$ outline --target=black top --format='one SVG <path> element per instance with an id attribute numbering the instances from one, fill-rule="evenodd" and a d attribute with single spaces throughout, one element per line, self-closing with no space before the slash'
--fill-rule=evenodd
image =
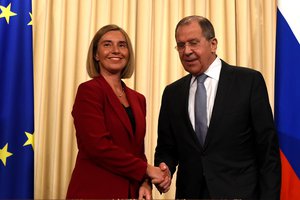
<path id="1" fill-rule="evenodd" d="M 127 107 L 123 106 L 125 109 L 127 113 L 131 123 L 133 129 L 133 133 L 135 133 L 135 121 L 134 116 L 132 110 L 130 106 Z"/>

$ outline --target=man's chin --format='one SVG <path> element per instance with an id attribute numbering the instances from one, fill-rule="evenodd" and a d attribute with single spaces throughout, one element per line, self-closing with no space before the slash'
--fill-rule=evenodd
<path id="1" fill-rule="evenodd" d="M 194 75 L 198 75 L 200 70 L 199 71 L 199 67 L 196 65 L 185 65 L 184 67 L 185 71 L 186 71 Z"/>

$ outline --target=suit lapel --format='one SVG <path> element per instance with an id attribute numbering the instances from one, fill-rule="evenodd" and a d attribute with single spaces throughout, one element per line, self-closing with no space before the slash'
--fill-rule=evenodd
<path id="1" fill-rule="evenodd" d="M 191 136 L 195 142 L 196 142 L 198 147 L 202 148 L 196 135 L 195 131 L 191 122 L 188 109 L 189 105 L 189 98 L 190 84 L 192 76 L 190 73 L 183 81 L 184 81 L 182 85 L 182 89 L 179 89 L 179 91 L 182 91 L 182 94 L 179 95 L 179 98 L 182 99 L 179 103 L 180 104 L 179 106 L 183 105 L 184 107 L 184 119 L 186 124 L 187 124 L 189 131 L 187 132 L 191 133 Z"/>
<path id="2" fill-rule="evenodd" d="M 226 96 L 230 87 L 231 87 L 233 78 L 232 73 L 228 64 L 223 61 L 222 62 L 222 66 L 219 80 L 218 87 L 214 103 L 211 119 L 206 138 L 204 146 L 204 149 L 209 143 L 210 139 L 214 137 L 213 134 L 217 131 L 214 131 L 218 128 L 215 124 L 221 119 L 224 108 L 224 102 L 226 102 Z"/>

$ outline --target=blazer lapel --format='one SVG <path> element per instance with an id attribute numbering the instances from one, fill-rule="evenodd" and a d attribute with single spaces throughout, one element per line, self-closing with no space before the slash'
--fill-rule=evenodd
<path id="1" fill-rule="evenodd" d="M 134 136 L 133 133 L 133 129 L 131 132 L 134 137 L 139 143 L 144 139 L 146 123 L 146 119 L 145 114 L 146 116 L 146 111 L 144 111 L 141 109 L 146 109 L 146 105 L 145 104 L 145 108 L 143 108 L 143 106 L 140 100 L 136 94 L 130 89 L 126 87 L 125 87 L 127 98 L 128 100 L 134 116 L 135 122 L 135 131 Z"/>
<path id="2" fill-rule="evenodd" d="M 103 76 L 100 76 L 100 79 L 99 79 L 104 86 L 105 91 L 107 95 L 108 101 L 112 108 L 112 109 L 118 117 L 122 123 L 129 133 L 131 133 L 130 136 L 132 136 L 133 131 L 131 125 L 131 123 L 125 110 L 123 106 L 120 102 L 118 98 L 114 93 L 112 89 L 106 81 Z"/>

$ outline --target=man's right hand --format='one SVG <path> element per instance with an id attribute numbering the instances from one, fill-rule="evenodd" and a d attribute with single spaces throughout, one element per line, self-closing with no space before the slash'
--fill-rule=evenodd
<path id="1" fill-rule="evenodd" d="M 161 183 L 155 184 L 157 188 L 161 193 L 165 193 L 169 191 L 171 184 L 171 173 L 167 165 L 163 162 L 161 163 L 160 163 L 159 167 L 164 173 L 164 179 Z"/>

